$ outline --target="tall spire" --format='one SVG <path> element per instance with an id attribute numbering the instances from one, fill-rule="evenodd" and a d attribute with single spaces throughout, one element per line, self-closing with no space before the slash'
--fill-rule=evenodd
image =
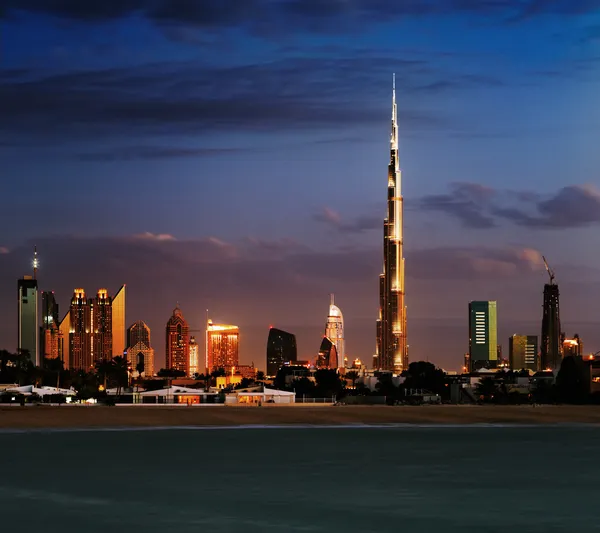
<path id="1" fill-rule="evenodd" d="M 37 253 L 37 248 L 38 247 L 34 246 L 34 256 L 32 264 L 33 264 L 33 279 L 36 279 L 37 277 L 38 262 Z"/>
<path id="2" fill-rule="evenodd" d="M 334 293 L 330 293 L 330 305 L 334 305 Z"/>

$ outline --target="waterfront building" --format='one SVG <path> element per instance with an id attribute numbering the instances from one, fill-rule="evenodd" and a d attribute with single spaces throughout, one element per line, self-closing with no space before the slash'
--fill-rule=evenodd
<path id="1" fill-rule="evenodd" d="M 379 279 L 380 300 L 379 315 L 376 326 L 377 333 L 376 352 L 373 362 L 373 368 L 399 373 L 408 368 L 408 347 L 407 343 L 405 293 L 405 271 L 403 251 L 403 199 L 401 189 L 401 174 L 399 162 L 397 112 L 394 77 L 392 97 L 392 130 L 390 142 L 390 161 L 388 166 L 387 193 L 387 213 L 383 226 L 384 233 L 383 246 L 383 271 Z M 338 354 L 342 359 L 344 354 Z"/>
<path id="2" fill-rule="evenodd" d="M 493 369 L 497 367 L 498 357 L 497 330 L 497 305 L 496 301 L 473 301 L 469 303 L 469 362 L 470 366 L 469 371 L 474 371 L 482 368 Z"/>
<path id="3" fill-rule="evenodd" d="M 538 342 L 538 336 L 522 335 L 513 334 L 509 339 L 509 364 L 511 370 L 516 371 L 525 369 L 535 372 L 539 371 Z"/>
<path id="4" fill-rule="evenodd" d="M 317 358 L 316 367 L 322 369 L 337 369 L 339 366 L 338 362 L 339 358 L 336 345 L 331 339 L 324 337 L 320 346 Z"/>
<path id="5" fill-rule="evenodd" d="M 131 325 L 127 331 L 127 357 L 134 371 L 139 373 L 140 363 L 143 364 L 142 376 L 152 376 L 154 373 L 154 360 L 155 352 L 151 345 L 151 333 L 150 329 L 145 322 L 140 320 Z"/>
<path id="6" fill-rule="evenodd" d="M 541 343 L 540 350 L 541 354 L 541 370 L 559 371 L 562 360 L 561 329 L 560 319 L 559 300 L 559 286 L 553 282 L 553 276 L 551 276 L 551 282 L 544 285 L 543 302 L 543 309 Z"/>
<path id="7" fill-rule="evenodd" d="M 126 329 L 126 285 L 123 284 L 112 299 L 111 310 L 112 316 L 111 320 L 112 338 L 112 356 L 123 356 L 127 348 Z"/>
<path id="8" fill-rule="evenodd" d="M 178 305 L 174 310 L 172 315 L 168 321 L 166 327 L 166 368 L 182 371 L 188 376 L 189 366 L 189 327 Z"/>
<path id="9" fill-rule="evenodd" d="M 272 327 L 270 327 L 267 343 L 267 357 L 266 370 L 267 376 L 275 376 L 283 364 L 287 362 L 295 363 L 297 360 L 297 350 L 296 337 L 291 333 Z"/>
<path id="10" fill-rule="evenodd" d="M 42 363 L 44 358 L 59 358 L 59 307 L 54 295 L 54 291 L 41 291 L 41 298 L 42 305 L 41 310 L 41 321 L 39 341 L 40 359 Z"/>
<path id="11" fill-rule="evenodd" d="M 325 328 L 325 336 L 336 346 L 336 350 L 338 362 L 338 367 L 345 367 L 344 325 L 343 316 L 339 307 L 335 305 L 334 296 L 332 293 L 330 296 L 330 306 Z"/>
<path id="12" fill-rule="evenodd" d="M 68 346 L 69 368 L 77 370 L 91 371 L 94 366 L 94 362 L 92 358 L 91 309 L 90 302 L 86 298 L 84 288 L 76 288 L 72 297 L 70 306 L 68 323 L 69 327 L 68 340 Z"/>
<path id="13" fill-rule="evenodd" d="M 112 299 L 108 294 L 107 289 L 99 289 L 95 299 L 89 301 L 90 308 L 91 334 L 91 359 L 94 364 L 99 361 L 108 360 L 112 360 L 114 354 L 113 349 L 112 312 Z M 124 351 L 117 355 L 122 356 Z"/>
<path id="14" fill-rule="evenodd" d="M 222 368 L 227 372 L 230 372 L 232 367 L 237 367 L 239 364 L 239 326 L 223 324 L 213 324 L 212 320 L 208 320 L 207 325 L 207 368 L 209 373 Z"/>
<path id="15" fill-rule="evenodd" d="M 583 342 L 580 338 L 578 334 L 575 334 L 574 337 L 569 339 L 565 338 L 562 341 L 562 345 L 563 357 L 571 356 L 582 357 L 583 353 Z"/>
<path id="16" fill-rule="evenodd" d="M 39 355 L 38 305 L 38 289 L 37 280 L 32 276 L 27 275 L 18 280 L 18 340 L 17 347 L 20 352 L 26 352 L 34 365 L 40 365 Z"/>
<path id="17" fill-rule="evenodd" d="M 202 373 L 202 370 L 200 366 L 200 355 L 199 346 L 194 336 L 190 338 L 188 350 L 189 354 L 188 376 L 192 377 L 196 374 Z"/>

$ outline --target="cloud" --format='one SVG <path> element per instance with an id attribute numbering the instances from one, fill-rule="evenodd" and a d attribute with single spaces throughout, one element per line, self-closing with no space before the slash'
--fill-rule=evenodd
<path id="1" fill-rule="evenodd" d="M 518 226 L 542 229 L 580 228 L 600 223 L 600 191 L 592 185 L 578 185 L 566 186 L 548 197 L 532 191 L 499 191 L 476 183 L 456 183 L 450 185 L 450 192 L 446 194 L 425 196 L 418 200 L 415 205 L 422 210 L 443 212 L 457 219 L 463 227 L 475 229 L 489 229 L 497 226 L 499 220 L 509 221 Z"/>
<path id="2" fill-rule="evenodd" d="M 10 252 L 9 248 L 2 246 L 0 246 L 0 255 L 9 254 Z"/>
<path id="3" fill-rule="evenodd" d="M 423 197 L 415 204 L 418 209 L 443 212 L 458 219 L 463 227 L 478 229 L 489 229 L 496 225 L 494 219 L 486 213 L 490 202 L 495 194 L 493 189 L 480 184 L 462 182 L 449 184 L 450 192 L 446 194 L 436 195 L 431 195 Z"/>
<path id="4" fill-rule="evenodd" d="M 438 248 L 412 251 L 409 256 L 407 271 L 407 276 L 422 279 L 429 279 L 456 280 L 508 278 L 541 270 L 544 268 L 540 253 L 536 250 L 529 248 L 456 247 Z"/>
<path id="5" fill-rule="evenodd" d="M 8 140 L 35 136 L 53 139 L 69 137 L 79 140 L 98 137 L 130 139 L 134 135 L 138 136 L 215 133 L 229 133 L 234 126 L 239 131 L 293 131 L 309 128 L 338 130 L 352 125 L 374 126 L 383 120 L 388 110 L 378 104 L 371 108 L 363 102 L 362 94 L 388 86 L 390 65 L 401 66 L 405 62 L 380 56 L 290 57 L 266 63 L 261 61 L 235 66 L 198 64 L 193 62 L 147 64 L 142 66 L 50 74 L 34 71 L 4 77 L 0 75 L 0 96 L 4 104 L 0 132 Z M 109 160 L 210 155 L 215 152 L 206 148 L 155 147 L 142 145 L 109 152 L 81 154 L 82 158 Z M 402 112 L 402 121 L 410 131 L 435 130 L 447 125 L 447 117 L 423 112 L 413 107 Z M 412 76 L 424 76 L 419 71 L 424 63 L 406 60 L 402 82 L 410 85 Z M 343 99 L 339 98 L 341 87 L 354 87 Z"/>
<path id="6" fill-rule="evenodd" d="M 381 229 L 382 225 L 381 217 L 362 215 L 350 220 L 344 220 L 338 212 L 329 207 L 323 207 L 321 210 L 313 215 L 313 219 L 319 222 L 329 226 L 343 233 L 360 233 L 374 229 Z"/>
<path id="7" fill-rule="evenodd" d="M 137 234 L 132 237 L 135 239 L 149 240 L 158 241 L 171 241 L 176 240 L 174 236 L 169 234 L 156 234 L 149 232 L 144 232 L 146 233 Z"/>
<path id="8" fill-rule="evenodd" d="M 387 0 L 293 0 L 282 2 L 267 0 L 201 0 L 120 0 L 88 1 L 4 0 L 0 5 L 0 13 L 11 14 L 24 11 L 41 13 L 64 19 L 88 22 L 103 22 L 138 14 L 159 26 L 186 25 L 209 28 L 244 27 L 255 32 L 269 33 L 294 30 L 331 31 L 333 20 L 338 31 L 355 28 L 363 21 L 379 21 L 383 18 L 416 17 L 457 13 L 468 13 L 484 16 L 510 17 L 517 20 L 546 15 L 578 15 L 595 11 L 600 7 L 598 0 L 401 0 L 391 3 Z"/>
<path id="9" fill-rule="evenodd" d="M 246 148 L 193 148 L 177 147 L 155 146 L 131 146 L 129 147 L 121 147 L 106 151 L 83 153 L 77 154 L 76 158 L 83 161 L 109 162 L 118 161 L 145 160 L 163 159 L 193 157 L 210 157 L 222 155 L 229 155 L 250 150 Z"/>

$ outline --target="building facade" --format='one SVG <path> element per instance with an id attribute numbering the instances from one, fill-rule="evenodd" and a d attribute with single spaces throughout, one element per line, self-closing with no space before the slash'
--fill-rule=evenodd
<path id="1" fill-rule="evenodd" d="M 583 342 L 577 333 L 573 338 L 562 338 L 562 350 L 563 358 L 568 356 L 583 357 Z"/>
<path id="2" fill-rule="evenodd" d="M 112 299 L 111 310 L 112 347 L 112 356 L 122 356 L 125 352 L 127 347 L 126 330 L 126 285 L 123 284 Z"/>
<path id="3" fill-rule="evenodd" d="M 497 305 L 496 301 L 471 301 L 469 305 L 469 372 L 483 368 L 487 368 L 492 369 L 497 367 L 498 352 L 497 335 Z"/>
<path id="4" fill-rule="evenodd" d="M 392 99 L 392 130 L 390 144 L 390 162 L 388 166 L 387 213 L 383 226 L 384 231 L 383 248 L 383 271 L 379 279 L 380 298 L 379 315 L 376 326 L 377 335 L 376 350 L 373 362 L 373 368 L 400 373 L 408 367 L 407 325 L 405 299 L 405 270 L 403 252 L 403 199 L 401 189 L 401 174 L 399 162 L 397 112 L 394 80 Z"/>
<path id="5" fill-rule="evenodd" d="M 92 356 L 92 319 L 90 302 L 86 298 L 84 289 L 80 288 L 76 288 L 72 297 L 70 308 L 68 345 L 69 359 L 69 367 L 72 369 L 90 371 L 94 366 L 94 362 Z"/>
<path id="6" fill-rule="evenodd" d="M 114 354 L 113 349 L 112 310 L 112 299 L 108 294 L 107 289 L 99 289 L 95 299 L 90 300 L 89 304 L 90 308 L 91 327 L 91 358 L 94 364 L 99 361 L 108 360 L 112 360 Z M 123 355 L 123 351 L 118 355 Z"/>
<path id="7" fill-rule="evenodd" d="M 39 341 L 40 359 L 42 363 L 44 358 L 59 358 L 59 307 L 53 291 L 43 291 L 41 294 L 41 321 Z"/>
<path id="8" fill-rule="evenodd" d="M 219 369 L 223 369 L 227 372 L 231 371 L 232 367 L 237 367 L 239 364 L 239 326 L 222 324 L 213 324 L 211 320 L 208 320 L 207 327 L 207 368 L 209 373 Z"/>
<path id="9" fill-rule="evenodd" d="M 40 366 L 39 348 L 38 309 L 38 289 L 37 280 L 32 276 L 25 276 L 18 280 L 18 336 L 17 347 L 19 352 L 26 352 L 34 365 Z"/>
<path id="10" fill-rule="evenodd" d="M 541 370 L 559 370 L 562 360 L 561 327 L 560 321 L 559 298 L 559 289 L 557 284 L 552 282 L 544 285 L 542 326 L 540 351 L 541 361 Z"/>
<path id="11" fill-rule="evenodd" d="M 178 305 L 174 310 L 172 315 L 168 321 L 166 327 L 166 368 L 182 371 L 188 376 L 189 370 L 189 327 Z"/>
<path id="12" fill-rule="evenodd" d="M 316 367 L 322 369 L 335 369 L 339 368 L 339 357 L 335 343 L 331 339 L 324 337 L 320 346 L 317 358 Z"/>
<path id="13" fill-rule="evenodd" d="M 325 337 L 329 338 L 336 346 L 337 360 L 338 367 L 344 367 L 345 348 L 344 339 L 344 324 L 342 312 L 339 307 L 335 305 L 333 293 L 330 296 L 330 306 L 325 328 Z"/>
<path id="14" fill-rule="evenodd" d="M 189 343 L 189 355 L 188 374 L 191 378 L 196 374 L 204 373 L 201 367 L 201 363 L 200 352 L 199 346 L 194 336 L 191 336 Z"/>
<path id="15" fill-rule="evenodd" d="M 154 373 L 154 358 L 155 352 L 151 345 L 151 331 L 144 321 L 137 321 L 128 328 L 127 333 L 127 357 L 134 371 L 143 376 L 152 376 Z M 143 365 L 143 371 L 139 371 Z"/>
<path id="16" fill-rule="evenodd" d="M 295 335 L 285 331 L 275 328 L 270 328 L 267 343 L 267 348 L 266 353 L 267 357 L 266 370 L 267 376 L 275 376 L 283 364 L 287 362 L 295 363 L 297 360 L 297 347 Z"/>
<path id="17" fill-rule="evenodd" d="M 525 369 L 535 372 L 539 371 L 538 340 L 538 336 L 522 335 L 515 334 L 509 338 L 509 364 L 511 370 L 516 371 Z"/>

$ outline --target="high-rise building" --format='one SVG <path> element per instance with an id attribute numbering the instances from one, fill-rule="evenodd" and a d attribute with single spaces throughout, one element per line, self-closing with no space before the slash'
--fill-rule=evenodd
<path id="1" fill-rule="evenodd" d="M 112 316 L 111 320 L 112 338 L 112 356 L 122 356 L 127 348 L 126 337 L 126 285 L 123 284 L 112 299 Z"/>
<path id="2" fill-rule="evenodd" d="M 295 335 L 276 328 L 270 328 L 267 343 L 267 358 L 266 371 L 268 376 L 275 376 L 280 368 L 286 362 L 297 362 L 297 347 Z"/>
<path id="3" fill-rule="evenodd" d="M 191 336 L 189 343 L 189 358 L 188 373 L 191 378 L 196 374 L 200 374 L 202 370 L 200 367 L 200 353 L 199 346 L 194 336 Z"/>
<path id="4" fill-rule="evenodd" d="M 77 287 L 74 292 L 68 314 L 63 319 L 59 326 L 58 352 L 66 367 L 73 369 L 89 371 L 94 368 L 97 363 L 103 360 L 112 360 L 115 355 L 123 356 L 124 348 L 117 352 L 114 348 L 114 334 L 113 327 L 116 322 L 119 326 L 120 330 L 124 332 L 124 324 L 120 326 L 120 321 L 115 322 L 113 305 L 114 299 L 109 296 L 107 289 L 99 289 L 95 298 L 86 299 L 85 290 Z M 120 316 L 124 318 L 124 312 Z M 122 302 L 124 308 L 124 300 Z"/>
<path id="5" fill-rule="evenodd" d="M 54 295 L 54 291 L 43 291 L 41 294 L 42 307 L 41 312 L 42 325 L 40 327 L 40 359 L 43 364 L 43 358 L 55 358 L 59 357 L 59 308 Z"/>
<path id="6" fill-rule="evenodd" d="M 188 376 L 189 364 L 189 327 L 178 305 L 174 310 L 166 326 L 166 368 L 182 371 Z"/>
<path id="7" fill-rule="evenodd" d="M 543 302 L 543 310 L 541 340 L 541 370 L 559 370 L 562 359 L 561 332 L 559 305 L 559 290 L 558 285 L 553 282 L 553 276 L 551 276 L 551 282 L 544 285 Z"/>
<path id="8" fill-rule="evenodd" d="M 70 356 L 70 345 L 71 323 L 71 312 L 70 309 L 59 323 L 58 344 L 58 356 L 63 363 L 63 367 L 66 369 L 70 368 L 71 361 Z"/>
<path id="9" fill-rule="evenodd" d="M 565 338 L 562 341 L 563 357 L 574 356 L 578 357 L 582 357 L 583 353 L 583 342 L 577 333 L 573 338 L 569 339 Z"/>
<path id="10" fill-rule="evenodd" d="M 383 248 L 383 271 L 379 278 L 380 298 L 379 318 L 377 322 L 377 335 L 376 352 L 373 363 L 374 368 L 399 373 L 408 368 L 408 351 L 406 326 L 405 285 L 403 247 L 403 200 L 401 190 L 401 173 L 399 165 L 397 110 L 395 94 L 395 77 L 394 79 L 392 101 L 392 127 L 390 153 L 390 162 L 388 166 L 387 213 L 383 226 L 384 231 Z"/>
<path id="11" fill-rule="evenodd" d="M 331 339 L 324 337 L 320 346 L 317 358 L 316 366 L 319 368 L 332 369 L 337 369 L 339 366 L 339 356 L 335 343 Z"/>
<path id="12" fill-rule="evenodd" d="M 516 371 L 525 369 L 535 372 L 539 370 L 538 351 L 538 336 L 519 335 L 515 334 L 509 338 L 509 361 L 510 369 Z"/>
<path id="13" fill-rule="evenodd" d="M 342 312 L 339 307 L 334 304 L 334 295 L 330 294 L 330 300 L 329 313 L 327 319 L 325 330 L 325 337 L 329 338 L 336 346 L 336 350 L 338 362 L 338 367 L 344 367 L 345 348 L 344 343 L 344 324 Z"/>
<path id="14" fill-rule="evenodd" d="M 94 366 L 94 361 L 92 357 L 92 319 L 90 302 L 86 299 L 84 289 L 80 288 L 76 288 L 72 298 L 70 308 L 68 346 L 69 356 L 69 367 L 72 369 L 90 371 Z"/>
<path id="15" fill-rule="evenodd" d="M 30 359 L 34 365 L 41 365 L 39 354 L 38 305 L 38 289 L 37 280 L 32 276 L 26 276 L 18 280 L 18 342 L 17 347 L 19 351 L 28 353 Z"/>
<path id="16" fill-rule="evenodd" d="M 142 362 L 143 368 L 141 375 L 146 376 L 152 376 L 154 373 L 154 350 L 151 346 L 151 335 L 150 328 L 142 321 L 137 321 L 128 328 L 127 333 L 127 357 L 134 371 L 138 372 Z"/>
<path id="17" fill-rule="evenodd" d="M 211 320 L 208 320 L 207 327 L 207 365 L 208 373 L 222 368 L 227 372 L 231 371 L 231 367 L 237 367 L 239 363 L 239 326 L 222 324 L 213 324 Z"/>
<path id="18" fill-rule="evenodd" d="M 498 355 L 497 332 L 497 305 L 496 301 L 473 301 L 469 303 L 469 350 L 470 372 L 482 368 L 496 368 Z"/>
<path id="19" fill-rule="evenodd" d="M 89 301 L 91 323 L 92 327 L 91 332 L 91 359 L 94 365 L 97 361 L 112 360 L 114 354 L 113 350 L 112 311 L 112 299 L 108 294 L 107 289 L 99 289 L 95 299 Z M 117 355 L 122 356 L 124 351 Z"/>

